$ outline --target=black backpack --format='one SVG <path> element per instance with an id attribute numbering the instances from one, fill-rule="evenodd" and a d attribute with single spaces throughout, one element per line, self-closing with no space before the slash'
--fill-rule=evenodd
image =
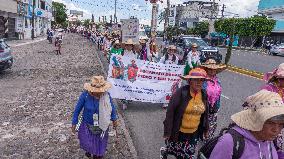
<path id="1" fill-rule="evenodd" d="M 245 141 L 243 136 L 235 130 L 233 129 L 224 129 L 220 132 L 219 136 L 215 137 L 211 139 L 201 147 L 198 153 L 198 155 L 197 159 L 208 159 L 210 156 L 215 146 L 218 142 L 219 138 L 225 133 L 229 133 L 232 136 L 234 145 L 233 150 L 233 154 L 232 159 L 238 159 L 242 156 L 245 146 Z"/>

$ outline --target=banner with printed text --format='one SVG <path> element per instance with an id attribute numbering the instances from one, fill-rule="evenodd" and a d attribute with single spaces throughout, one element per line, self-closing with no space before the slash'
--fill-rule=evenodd
<path id="1" fill-rule="evenodd" d="M 178 88 L 181 83 L 180 77 L 183 73 L 185 66 L 177 65 L 170 65 L 166 64 L 149 62 L 136 59 L 130 59 L 126 57 L 113 55 L 110 61 L 108 76 L 108 81 L 112 83 L 113 87 L 109 91 L 113 98 L 129 100 L 136 101 L 156 103 L 168 103 L 171 96 L 174 91 Z"/>

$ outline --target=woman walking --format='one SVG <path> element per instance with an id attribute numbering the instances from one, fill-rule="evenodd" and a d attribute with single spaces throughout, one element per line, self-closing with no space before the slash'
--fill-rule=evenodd
<path id="1" fill-rule="evenodd" d="M 267 84 L 261 88 L 272 92 L 278 93 L 284 102 L 284 63 L 281 63 L 278 68 L 272 72 L 266 74 L 264 78 L 267 82 Z M 279 159 L 284 159 L 284 131 L 282 128 L 281 134 L 277 137 L 276 142 L 276 147 L 278 151 Z"/>
<path id="2" fill-rule="evenodd" d="M 168 48 L 168 50 L 166 54 L 160 59 L 160 63 L 167 64 L 178 64 L 178 57 L 174 54 L 178 51 L 177 50 L 176 46 L 172 45 L 171 44 Z"/>
<path id="3" fill-rule="evenodd" d="M 208 136 L 208 112 L 207 105 L 208 101 L 206 101 L 205 96 L 203 91 L 202 93 L 202 86 L 203 82 L 207 79 L 207 75 L 206 71 L 200 68 L 196 68 L 191 70 L 188 75 L 181 77 L 188 81 L 189 85 L 184 86 L 177 90 L 172 97 L 169 104 L 164 122 L 164 138 L 168 143 L 166 149 L 161 148 L 161 158 L 165 157 L 167 154 L 174 155 L 178 159 L 195 159 L 195 150 L 198 140 Z"/>
<path id="4" fill-rule="evenodd" d="M 200 59 L 200 52 L 197 50 L 198 46 L 196 43 L 193 43 L 191 48 L 193 49 L 184 57 L 184 60 L 186 60 L 185 64 L 186 64 L 185 70 L 184 73 L 186 76 L 190 70 L 194 68 L 195 68 L 201 64 Z"/>
<path id="5" fill-rule="evenodd" d="M 123 54 L 123 57 L 126 57 L 130 63 L 132 60 L 136 61 L 134 60 L 138 59 L 138 55 L 135 53 L 133 49 L 134 49 L 134 44 L 132 39 L 128 39 L 125 43 L 125 48 L 122 54 Z M 122 103 L 122 109 L 125 110 L 126 110 L 131 101 L 122 99 L 121 101 Z M 125 80 L 129 80 L 128 73 L 128 71 L 126 71 L 125 74 Z M 125 70 L 129 70 L 129 67 L 132 65 L 126 66 Z"/>
<path id="6" fill-rule="evenodd" d="M 217 127 L 217 117 L 220 106 L 220 104 L 222 89 L 220 81 L 216 75 L 226 69 L 226 65 L 218 65 L 214 59 L 210 59 L 203 63 L 205 64 L 200 66 L 203 67 L 207 73 L 208 77 L 211 80 L 207 80 L 203 85 L 203 89 L 207 100 L 208 110 L 209 128 L 208 139 L 211 139 L 213 136 L 214 138 L 214 133 Z"/>
<path id="7" fill-rule="evenodd" d="M 277 154 L 273 141 L 281 131 L 284 125 L 284 105 L 282 101 L 280 96 L 276 93 L 265 90 L 262 90 L 251 96 L 247 97 L 243 105 L 243 110 L 239 112 L 232 115 L 231 117 L 234 126 L 229 130 L 229 132 L 220 137 L 218 141 L 210 155 L 209 159 L 236 159 L 234 158 L 243 159 L 277 159 L 281 158 Z M 237 135 L 241 140 L 236 142 Z"/>
<path id="8" fill-rule="evenodd" d="M 165 64 L 178 64 L 178 58 L 175 54 L 177 50 L 176 46 L 172 45 L 171 44 L 168 48 L 167 54 L 166 52 L 165 55 L 161 58 L 159 62 Z M 168 103 L 163 103 L 162 108 L 166 109 L 168 107 Z"/>
<path id="9" fill-rule="evenodd" d="M 104 76 L 93 76 L 90 83 L 85 83 L 84 86 L 85 91 L 80 95 L 79 100 L 75 108 L 72 121 L 72 132 L 76 134 L 76 126 L 79 122 L 79 113 L 83 110 L 81 123 L 79 127 L 78 133 L 78 137 L 80 142 L 80 146 L 86 153 L 85 155 L 90 158 L 93 154 L 93 159 L 101 159 L 105 154 L 108 141 L 108 136 L 109 126 L 113 121 L 113 125 L 115 128 L 118 124 L 117 120 L 118 118 L 116 112 L 116 108 L 112 101 L 110 95 L 107 91 L 111 86 L 111 84 L 104 80 Z"/>

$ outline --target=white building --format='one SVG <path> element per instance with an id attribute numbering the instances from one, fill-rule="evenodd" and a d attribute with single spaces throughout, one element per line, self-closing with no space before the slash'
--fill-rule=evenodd
<path id="1" fill-rule="evenodd" d="M 34 19 L 34 28 L 35 26 L 34 32 L 34 36 L 36 37 L 40 36 L 45 35 L 48 28 L 51 28 L 52 14 L 52 0 L 35 0 Z M 19 15 L 16 21 L 16 32 L 22 33 L 24 38 L 27 39 L 31 39 L 32 37 L 32 25 L 33 5 L 33 0 L 18 0 L 18 13 Z"/>
<path id="2" fill-rule="evenodd" d="M 199 22 L 203 19 L 217 18 L 217 17 L 219 10 L 218 3 L 216 3 L 213 6 L 213 2 L 199 1 L 189 1 L 184 3 L 176 6 L 171 6 L 170 10 L 169 25 L 171 26 L 176 25 L 182 27 L 189 28 L 193 27 Z"/>

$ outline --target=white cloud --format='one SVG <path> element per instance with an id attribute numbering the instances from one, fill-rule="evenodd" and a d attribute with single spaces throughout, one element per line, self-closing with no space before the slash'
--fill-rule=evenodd
<path id="1" fill-rule="evenodd" d="M 223 14 L 233 16 L 233 14 L 227 12 L 237 13 L 240 17 L 249 17 L 253 15 L 257 14 L 257 10 L 259 2 L 259 0 L 226 0 L 222 0 L 218 3 L 221 4 L 226 4 L 225 13 Z M 220 5 L 220 11 L 221 9 L 222 5 L 221 7 Z"/>
<path id="2" fill-rule="evenodd" d="M 55 2 L 64 3 L 62 4 L 66 5 L 66 9 L 68 9 L 67 14 L 68 15 L 70 14 L 70 10 L 84 11 L 83 12 L 83 17 L 79 17 L 79 19 L 91 19 L 92 15 L 92 13 L 87 10 L 84 9 L 79 7 L 75 6 L 75 4 L 71 2 L 72 3 L 68 3 L 63 0 L 52 0 Z"/>

